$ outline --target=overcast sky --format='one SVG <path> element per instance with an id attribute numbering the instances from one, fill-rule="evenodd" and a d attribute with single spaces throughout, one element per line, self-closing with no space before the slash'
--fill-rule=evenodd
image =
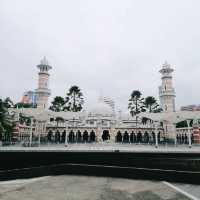
<path id="1" fill-rule="evenodd" d="M 112 97 L 115 101 L 118 108 L 126 109 L 128 99 L 132 90 L 140 89 L 144 96 L 152 95 L 158 98 L 158 87 L 161 82 L 158 71 L 166 59 L 175 70 L 174 75 L 174 84 L 176 92 L 176 107 L 189 104 L 200 104 L 200 0 L 186 0 L 89 0 L 0 0 L 0 96 L 4 97 L 9 96 L 15 101 L 19 101 L 24 91 L 36 89 L 37 85 L 37 70 L 36 66 L 45 55 L 53 68 L 50 73 L 50 88 L 52 92 L 51 98 L 57 95 L 64 96 L 70 86 L 76 84 L 83 90 L 86 102 L 86 106 L 91 107 L 96 101 L 100 94 Z"/>

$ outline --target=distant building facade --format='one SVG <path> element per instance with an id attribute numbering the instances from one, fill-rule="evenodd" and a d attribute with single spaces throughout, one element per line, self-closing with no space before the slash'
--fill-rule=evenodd
<path id="1" fill-rule="evenodd" d="M 182 106 L 180 110 L 183 111 L 200 111 L 200 105 L 189 105 L 185 106 Z"/>
<path id="2" fill-rule="evenodd" d="M 35 106 L 36 108 L 36 103 L 37 105 L 36 101 L 37 97 L 35 92 L 33 91 L 28 91 L 24 92 L 24 93 L 20 102 L 26 104 L 32 104 L 34 108 Z"/>

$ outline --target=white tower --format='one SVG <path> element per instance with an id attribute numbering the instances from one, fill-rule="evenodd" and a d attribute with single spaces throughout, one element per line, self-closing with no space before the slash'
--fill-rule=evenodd
<path id="1" fill-rule="evenodd" d="M 51 92 L 48 88 L 49 86 L 49 75 L 48 71 L 53 68 L 48 64 L 47 58 L 46 60 L 45 56 L 41 61 L 39 65 L 37 65 L 37 68 L 40 70 L 38 74 L 38 88 L 35 90 L 37 98 L 36 102 L 37 104 L 37 108 L 44 109 L 46 109 L 48 104 L 48 97 L 50 96 Z"/>
<path id="2" fill-rule="evenodd" d="M 173 87 L 172 80 L 172 72 L 174 71 L 171 67 L 166 61 L 163 65 L 161 70 L 159 71 L 162 75 L 162 84 L 159 88 L 159 94 L 161 106 L 164 112 L 174 112 L 175 110 L 175 91 Z"/>

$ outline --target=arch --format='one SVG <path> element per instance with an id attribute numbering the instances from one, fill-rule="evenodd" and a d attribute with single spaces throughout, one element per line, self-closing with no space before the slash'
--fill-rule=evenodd
<path id="1" fill-rule="evenodd" d="M 79 144 L 80 143 L 82 142 L 82 138 L 81 131 L 79 129 L 76 134 L 76 140 Z"/>
<path id="2" fill-rule="evenodd" d="M 132 131 L 130 135 L 130 141 L 131 143 L 135 143 L 137 140 L 135 133 Z"/>
<path id="3" fill-rule="evenodd" d="M 75 135 L 72 129 L 69 133 L 68 138 L 68 142 L 70 143 L 74 143 L 75 141 Z"/>
<path id="4" fill-rule="evenodd" d="M 185 132 L 185 137 L 184 135 L 185 140 L 185 144 L 188 144 L 188 137 L 186 133 Z"/>
<path id="5" fill-rule="evenodd" d="M 194 135 L 195 134 L 191 133 L 191 144 L 195 143 L 194 142 Z"/>
<path id="6" fill-rule="evenodd" d="M 95 142 L 96 138 L 95 133 L 93 130 L 90 132 L 90 142 Z"/>
<path id="7" fill-rule="evenodd" d="M 89 134 L 88 136 L 88 131 L 86 129 L 83 133 L 83 142 L 88 142 Z"/>
<path id="8" fill-rule="evenodd" d="M 53 131 L 51 130 L 49 130 L 47 136 L 47 138 L 48 142 L 52 142 Z"/>
<path id="9" fill-rule="evenodd" d="M 120 131 L 118 131 L 116 137 L 116 142 L 122 142 L 122 135 Z"/>
<path id="10" fill-rule="evenodd" d="M 158 143 L 162 142 L 161 141 L 161 132 L 159 130 L 158 135 Z"/>
<path id="11" fill-rule="evenodd" d="M 58 143 L 60 142 L 60 131 L 58 129 L 55 134 L 55 142 Z"/>
<path id="12" fill-rule="evenodd" d="M 156 142 L 155 133 L 156 132 L 152 131 L 152 143 L 155 143 Z"/>
<path id="13" fill-rule="evenodd" d="M 61 138 L 61 143 L 64 143 L 66 138 L 66 131 L 65 129 L 62 133 Z"/>
<path id="14" fill-rule="evenodd" d="M 144 141 L 145 143 L 149 143 L 149 135 L 147 131 L 145 131 L 144 136 Z"/>
<path id="15" fill-rule="evenodd" d="M 137 142 L 140 143 L 142 142 L 142 134 L 140 130 L 137 134 Z"/>
<path id="16" fill-rule="evenodd" d="M 108 130 L 103 130 L 102 139 L 103 141 L 110 140 L 110 135 Z"/>
<path id="17" fill-rule="evenodd" d="M 179 145 L 180 142 L 180 137 L 179 132 L 176 136 L 176 140 Z"/>
<path id="18" fill-rule="evenodd" d="M 129 135 L 127 131 L 125 131 L 123 137 L 123 142 L 125 143 L 129 143 Z"/>

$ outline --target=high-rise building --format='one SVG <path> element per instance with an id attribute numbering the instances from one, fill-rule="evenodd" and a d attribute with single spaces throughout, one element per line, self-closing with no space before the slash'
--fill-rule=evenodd
<path id="1" fill-rule="evenodd" d="M 162 77 L 162 84 L 159 88 L 159 93 L 160 103 L 162 108 L 164 112 L 174 112 L 175 110 L 175 91 L 173 87 L 172 78 L 172 72 L 174 71 L 171 67 L 167 62 L 165 62 L 162 67 L 162 68 L 159 72 L 161 73 Z"/>
<path id="2" fill-rule="evenodd" d="M 37 96 L 36 102 L 37 106 L 37 108 L 46 109 L 48 105 L 48 97 L 50 96 L 51 92 L 49 88 L 49 70 L 53 68 L 48 64 L 47 58 L 46 60 L 45 56 L 41 61 L 41 63 L 36 67 L 39 69 L 38 78 L 38 87 L 35 91 Z"/>

